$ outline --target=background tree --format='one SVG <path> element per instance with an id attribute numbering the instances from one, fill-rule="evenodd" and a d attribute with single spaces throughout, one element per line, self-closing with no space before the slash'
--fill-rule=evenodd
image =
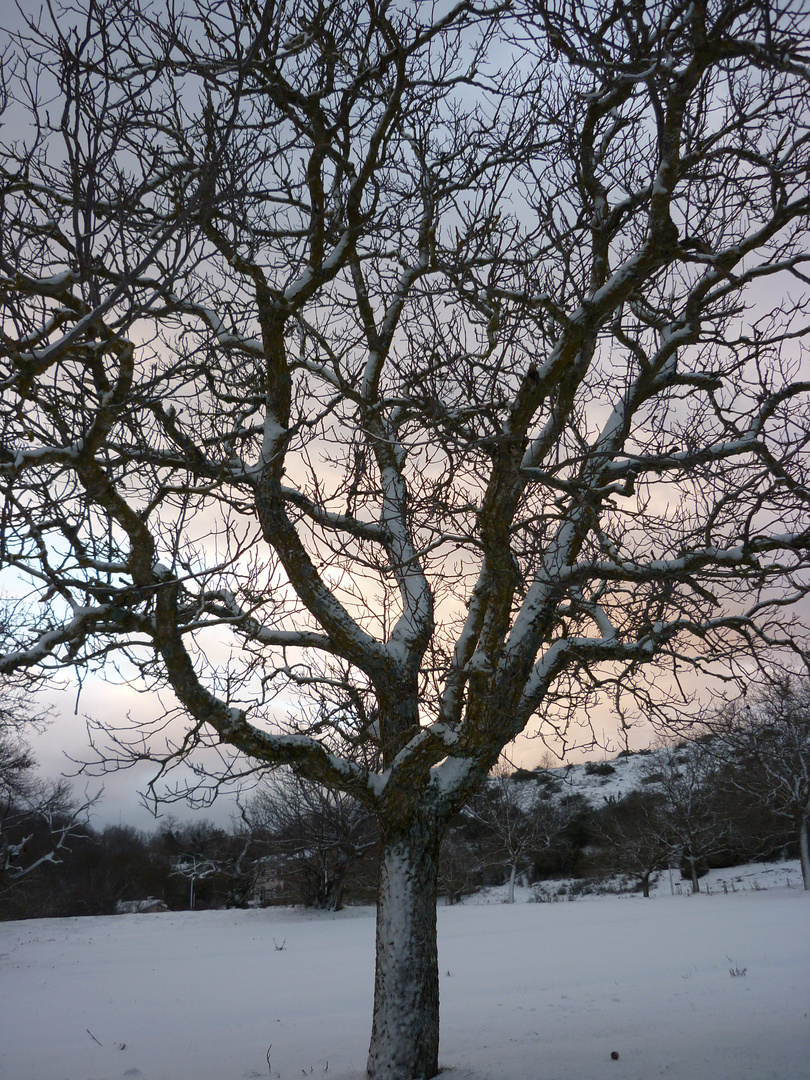
<path id="1" fill-rule="evenodd" d="M 374 816 L 369 809 L 343 792 L 335 791 L 286 770 L 275 774 L 263 781 L 246 806 L 243 816 L 251 832 L 264 838 L 262 848 L 282 864 L 282 872 L 294 885 L 298 900 L 308 906 L 332 911 L 341 909 L 347 881 L 357 874 L 358 864 L 378 848 L 379 838 Z"/>
<path id="2" fill-rule="evenodd" d="M 95 800 L 89 798 L 80 804 L 76 801 L 67 780 L 45 780 L 35 774 L 36 763 L 24 736 L 25 731 L 43 727 L 47 721 L 47 714 L 35 711 L 19 689 L 5 684 L 0 713 L 0 888 L 5 888 L 48 864 L 58 864 L 71 849 L 71 841 L 83 835 L 90 808 Z"/>
<path id="3" fill-rule="evenodd" d="M 204 881 L 217 872 L 217 864 L 212 860 L 203 858 L 196 853 L 192 852 L 181 856 L 175 861 L 173 873 L 182 877 L 188 882 L 188 910 L 194 910 L 196 906 L 195 888 L 198 882 Z"/>
<path id="4" fill-rule="evenodd" d="M 580 809 L 576 799 L 545 800 L 534 782 L 517 781 L 504 766 L 499 766 L 487 783 L 467 804 L 462 813 L 479 826 L 479 859 L 485 864 L 504 866 L 508 869 L 507 903 L 514 903 L 514 887 L 518 874 L 523 871 L 531 872 L 543 855 L 569 827 Z"/>
<path id="5" fill-rule="evenodd" d="M 482 864 L 479 839 L 480 831 L 476 823 L 461 812 L 449 822 L 444 832 L 440 851 L 437 892 L 445 898 L 447 904 L 459 903 L 466 896 L 475 893 L 484 885 L 491 883 L 486 869 Z"/>
<path id="6" fill-rule="evenodd" d="M 57 864 L 72 851 L 74 841 L 80 842 L 84 835 L 88 812 L 93 800 L 88 800 L 80 805 L 74 798 L 68 784 L 63 781 L 53 782 L 34 780 L 26 783 L 24 790 L 14 798 L 4 799 L 0 804 L 0 885 L 6 886 L 19 880 L 48 864 Z"/>
<path id="7" fill-rule="evenodd" d="M 531 866 L 535 851 L 543 843 L 538 818 L 533 814 L 534 792 L 527 791 L 526 785 L 513 782 L 507 769 L 502 766 L 497 769 L 487 785 L 468 802 L 465 814 L 476 822 L 483 831 L 483 841 L 486 860 L 508 869 L 508 884 L 507 903 L 514 903 L 514 885 L 519 872 Z"/>
<path id="8" fill-rule="evenodd" d="M 676 748 L 664 748 L 642 771 L 642 780 L 650 795 L 657 803 L 657 812 L 647 817 L 645 823 L 649 830 L 648 839 L 663 846 L 667 853 L 668 862 L 680 865 L 689 877 L 693 892 L 700 892 L 699 878 L 708 868 L 708 859 L 729 849 L 732 826 L 730 819 L 718 797 L 717 763 L 715 759 L 699 741 Z"/>
<path id="9" fill-rule="evenodd" d="M 803 648 L 802 630 L 784 612 L 808 590 L 807 383 L 800 376 L 806 330 L 808 243 L 806 21 L 790 2 L 525 0 L 487 9 L 465 0 L 435 16 L 421 4 L 199 0 L 190 11 L 87 1 L 48 12 L 8 43 L 3 88 L 15 127 L 2 129 L 1 563 L 29 583 L 0 659 L 1 671 L 107 668 L 175 695 L 170 713 L 186 724 L 185 735 L 153 751 L 166 765 L 208 742 L 244 756 L 226 772 L 285 763 L 312 781 L 352 795 L 377 815 L 381 841 L 375 1000 L 368 1073 L 374 1080 L 430 1077 L 438 1071 L 437 860 L 444 827 L 528 723 L 556 737 L 605 697 L 661 714 L 683 671 L 734 677 L 742 652 Z M 352 707 L 301 709 L 282 722 L 274 700 L 348 701 Z M 142 757 L 154 732 L 140 730 L 129 752 Z"/>
<path id="10" fill-rule="evenodd" d="M 19 728 L 24 721 L 20 715 L 19 703 L 13 701 L 0 707 L 0 797 L 6 806 L 27 796 L 32 786 L 35 761 L 29 747 L 20 734 Z"/>
<path id="11" fill-rule="evenodd" d="M 759 687 L 751 694 L 749 703 L 747 694 L 708 723 L 712 734 L 718 737 L 716 749 L 725 765 L 725 779 L 732 790 L 740 791 L 757 806 L 765 808 L 779 820 L 790 823 L 799 852 L 805 890 L 810 889 L 810 687 L 805 677 L 774 675 L 764 687 Z"/>
<path id="12" fill-rule="evenodd" d="M 611 871 L 635 876 L 640 883 L 644 897 L 649 897 L 653 875 L 671 865 L 672 855 L 661 797 L 648 791 L 633 791 L 617 802 L 606 805 L 600 816 L 597 831 L 598 843 L 605 846 L 609 853 L 606 861 Z"/>
<path id="13" fill-rule="evenodd" d="M 258 855 L 251 837 L 242 830 L 233 834 L 205 819 L 182 822 L 171 816 L 162 823 L 152 842 L 152 847 L 163 869 L 164 881 L 161 896 L 173 909 L 228 906 L 245 903 L 254 876 L 248 861 Z"/>

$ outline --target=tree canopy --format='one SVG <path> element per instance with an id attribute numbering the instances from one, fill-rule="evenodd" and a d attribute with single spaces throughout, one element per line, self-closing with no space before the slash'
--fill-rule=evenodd
<path id="1" fill-rule="evenodd" d="M 397 1080 L 436 1073 L 438 1036 L 434 901 L 436 852 L 443 827 L 526 725 L 556 732 L 602 697 L 657 709 L 685 670 L 745 676 L 745 658 L 776 647 L 804 655 L 804 631 L 789 613 L 808 591 L 807 378 L 808 68 L 806 18 L 789 3 L 596 0 L 519 0 L 501 5 L 319 0 L 200 0 L 188 10 L 131 0 L 85 0 L 34 19 L 6 45 L 0 246 L 2 560 L 31 590 L 5 621 L 1 670 L 10 674 L 123 664 L 149 687 L 171 689 L 187 725 L 180 754 L 207 740 L 235 749 L 253 764 L 289 764 L 310 778 L 352 794 L 378 813 L 383 847 L 375 1018 L 369 1075 Z M 303 700 L 283 724 L 273 703 Z"/>

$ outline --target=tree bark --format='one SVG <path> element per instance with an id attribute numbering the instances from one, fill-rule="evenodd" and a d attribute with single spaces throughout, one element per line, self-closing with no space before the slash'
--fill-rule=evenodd
<path id="1" fill-rule="evenodd" d="M 805 814 L 800 821 L 799 834 L 800 858 L 804 889 L 810 891 L 810 815 Z"/>
<path id="2" fill-rule="evenodd" d="M 326 881 L 324 892 L 323 909 L 336 912 L 342 910 L 343 905 L 342 900 L 345 883 L 345 874 L 340 874 Z"/>
<path id="3" fill-rule="evenodd" d="M 507 903 L 512 904 L 514 903 L 514 892 L 517 869 L 516 864 L 512 864 L 510 868 L 510 874 L 508 886 L 508 892 Z"/>
<path id="4" fill-rule="evenodd" d="M 697 859 L 689 853 L 687 853 L 687 858 L 689 866 L 692 889 L 694 894 L 699 893 L 700 891 L 699 881 L 697 869 Z"/>
<path id="5" fill-rule="evenodd" d="M 439 1018 L 439 990 L 436 921 L 438 861 L 441 829 L 436 822 L 419 818 L 392 832 L 382 822 L 381 857 L 377 912 L 376 969 L 373 1023 L 367 1070 L 369 1080 L 428 1080 L 438 1072 Z"/>

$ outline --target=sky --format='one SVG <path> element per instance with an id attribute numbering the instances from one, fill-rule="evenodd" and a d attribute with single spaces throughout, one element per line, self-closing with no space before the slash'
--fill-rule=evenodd
<path id="1" fill-rule="evenodd" d="M 153 719 L 160 712 L 150 695 L 137 692 L 130 687 L 106 683 L 97 678 L 86 678 L 79 694 L 75 683 L 41 692 L 33 701 L 53 708 L 53 720 L 42 733 L 32 733 L 29 740 L 42 775 L 50 777 L 66 776 L 71 779 L 76 796 L 83 799 L 85 792 L 92 795 L 103 789 L 101 797 L 91 812 L 91 822 L 97 827 L 125 823 L 146 831 L 155 828 L 158 821 L 151 808 L 145 806 L 140 794 L 156 774 L 157 766 L 146 761 L 129 768 L 103 773 L 98 765 L 89 764 L 79 776 L 81 764 L 97 760 L 90 747 L 88 720 L 124 723 L 130 716 L 133 721 Z M 161 816 L 170 814 L 182 820 L 204 817 L 225 828 L 237 810 L 233 795 L 225 792 L 208 808 L 194 809 L 184 801 L 162 804 L 157 810 Z M 604 726 L 597 726 L 596 736 L 608 746 L 568 752 L 564 759 L 570 763 L 614 756 L 624 747 L 615 730 L 615 723 L 606 711 Z M 509 764 L 517 768 L 532 768 L 540 763 L 548 748 L 538 739 L 522 737 L 505 752 Z M 641 725 L 630 733 L 631 749 L 645 748 L 655 740 L 655 734 L 650 728 Z M 180 771 L 175 778 L 191 778 L 191 773 Z"/>
<path id="2" fill-rule="evenodd" d="M 237 810 L 234 798 L 226 794 L 221 796 L 209 807 L 202 809 L 192 807 L 184 800 L 166 802 L 156 807 L 143 798 L 149 783 L 157 775 L 157 765 L 146 761 L 121 769 L 101 765 L 91 746 L 91 729 L 95 720 L 136 727 L 139 717 L 147 722 L 159 715 L 160 710 L 147 694 L 139 693 L 131 687 L 106 683 L 97 678 L 87 678 L 78 694 L 76 683 L 42 692 L 36 700 L 52 708 L 52 720 L 43 731 L 31 734 L 29 740 L 41 775 L 53 778 L 63 776 L 70 780 L 76 797 L 82 801 L 88 796 L 100 795 L 90 812 L 90 822 L 97 828 L 124 823 L 148 831 L 157 827 L 161 818 L 171 815 L 182 820 L 205 818 L 227 828 Z M 192 782 L 193 777 L 189 769 L 180 769 L 173 776 L 174 781 Z M 93 731 L 92 737 L 103 750 L 104 744 L 97 731 Z M 179 737 L 182 731 L 180 725 L 175 725 Z"/>

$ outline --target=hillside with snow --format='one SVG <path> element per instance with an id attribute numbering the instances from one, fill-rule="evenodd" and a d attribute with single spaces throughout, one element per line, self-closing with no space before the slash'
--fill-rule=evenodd
<path id="1" fill-rule="evenodd" d="M 676 746 L 662 746 L 634 752 L 623 752 L 613 757 L 605 757 L 575 764 L 566 764 L 549 768 L 539 766 L 533 770 L 517 769 L 512 778 L 523 789 L 526 800 L 532 802 L 532 791 L 536 784 L 537 793 L 542 795 L 545 789 L 557 796 L 582 796 L 593 809 L 600 809 L 605 803 L 619 801 L 633 792 L 648 790 L 650 777 L 660 773 L 670 758 L 677 763 L 685 763 L 697 744 L 684 742 Z"/>
<path id="2" fill-rule="evenodd" d="M 536 783 L 540 789 L 550 784 L 557 793 L 563 795 L 580 795 L 596 808 L 608 801 L 621 799 L 636 790 L 644 790 L 644 774 L 655 768 L 655 764 L 666 751 L 656 749 L 639 753 L 624 754 L 611 758 L 550 768 L 538 768 L 534 770 L 517 770 L 518 782 L 528 784 Z"/>

